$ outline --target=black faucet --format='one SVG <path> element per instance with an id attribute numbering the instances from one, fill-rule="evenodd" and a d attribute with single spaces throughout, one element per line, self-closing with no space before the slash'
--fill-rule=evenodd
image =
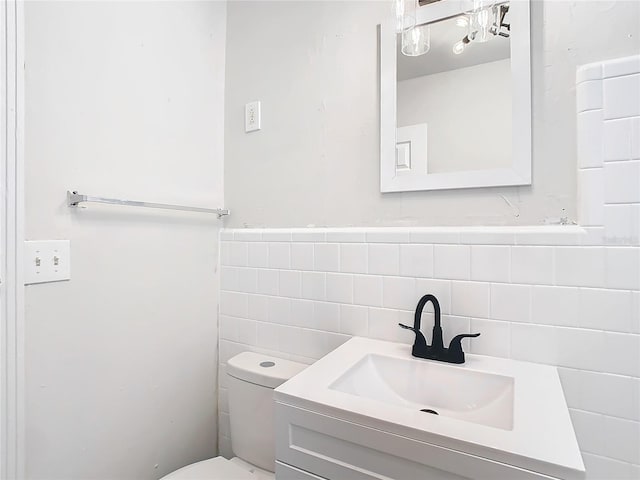
<path id="1" fill-rule="evenodd" d="M 465 358 L 461 343 L 463 338 L 472 337 L 478 337 L 481 333 L 471 334 L 461 334 L 454 337 L 451 341 L 448 348 L 444 347 L 442 335 L 440 305 L 435 296 L 428 294 L 422 297 L 418 303 L 414 318 L 414 327 L 412 327 L 399 323 L 400 327 L 411 330 L 415 333 L 416 337 L 412 350 L 412 355 L 416 357 L 452 363 L 461 364 L 465 362 Z M 432 344 L 428 345 L 424 336 L 420 330 L 421 318 L 424 307 L 429 300 L 434 305 L 435 320 L 432 337 Z"/>

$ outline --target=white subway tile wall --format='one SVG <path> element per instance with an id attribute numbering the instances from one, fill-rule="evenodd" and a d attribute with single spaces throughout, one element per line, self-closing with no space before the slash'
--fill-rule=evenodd
<path id="1" fill-rule="evenodd" d="M 578 177 L 580 225 L 605 226 L 605 243 L 611 245 L 637 245 L 640 240 L 640 77 L 639 66 L 640 56 L 634 56 L 603 63 L 582 66 L 578 73 L 576 90 L 577 102 Z"/>
<path id="2" fill-rule="evenodd" d="M 311 363 L 355 335 L 412 344 L 413 334 L 398 327 L 397 322 L 412 323 L 415 306 L 421 294 L 432 293 L 440 300 L 445 341 L 462 332 L 481 331 L 481 337 L 464 341 L 465 351 L 557 366 L 590 479 L 635 478 L 640 471 L 640 257 L 638 226 L 639 215 L 638 152 L 638 113 L 629 100 L 620 100 L 621 90 L 637 88 L 636 78 L 640 63 L 636 57 L 584 67 L 578 74 L 578 163 L 581 172 L 596 172 L 580 185 L 581 213 L 585 215 L 587 228 L 575 226 L 537 227 L 242 229 L 221 231 L 220 360 L 220 451 L 229 453 L 229 425 L 225 371 L 228 358 L 241 351 L 252 350 Z M 433 321 L 433 310 L 429 304 L 422 318 L 427 333 Z M 607 208 L 625 208 L 615 213 L 607 223 Z"/>
<path id="3" fill-rule="evenodd" d="M 574 245 L 566 245 L 567 234 L 561 232 L 563 246 L 555 246 L 552 234 L 530 231 L 534 245 L 526 245 L 526 234 L 519 233 L 519 245 L 413 244 L 417 238 L 433 238 L 433 233 L 397 236 L 376 231 L 376 243 L 356 242 L 340 244 L 304 241 L 312 258 L 300 265 L 281 257 L 283 250 L 293 257 L 304 240 L 293 241 L 287 250 L 279 240 L 277 249 L 265 249 L 278 255 L 278 264 L 290 267 L 277 269 L 237 264 L 237 258 L 221 263 L 221 377 L 227 358 L 235 352 L 253 350 L 311 363 L 354 335 L 411 343 L 414 335 L 397 327 L 398 322 L 411 323 L 418 298 L 425 293 L 434 293 L 441 303 L 446 342 L 457 333 L 479 331 L 483 336 L 465 342 L 465 349 L 471 353 L 491 355 L 558 366 L 585 462 L 593 474 L 614 468 L 624 472 L 636 472 L 640 425 L 640 250 L 637 245 L 607 245 L 605 241 L 582 243 L 589 235 L 578 227 L 566 226 L 567 232 L 575 238 Z M 247 235 L 244 230 L 225 230 L 228 251 L 241 250 L 232 244 L 253 242 L 236 241 L 229 233 Z M 225 402 L 226 389 L 221 385 L 221 425 L 229 420 Z M 484 240 L 505 238 L 502 232 L 488 227 Z M 326 238 L 349 238 L 349 233 L 325 229 Z M 450 264 L 441 266 L 443 277 L 429 266 L 438 265 L 438 251 Z M 434 319 L 430 304 L 423 319 L 427 332 Z M 413 243 L 381 243 L 383 239 L 401 238 Z M 221 442 L 230 442 L 224 433 L 229 424 L 221 426 Z M 538 245 L 544 234 L 550 239 L 549 245 Z M 272 243 L 254 235 L 255 244 Z M 455 237 L 462 241 L 464 228 Z M 385 258 L 371 258 L 371 251 Z M 314 258 L 320 252 L 320 262 Z"/>

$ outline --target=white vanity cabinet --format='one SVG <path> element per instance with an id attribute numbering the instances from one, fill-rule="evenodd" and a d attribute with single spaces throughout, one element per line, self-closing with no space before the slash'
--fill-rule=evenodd
<path id="1" fill-rule="evenodd" d="M 522 480 L 554 479 L 575 480 L 584 478 L 584 467 L 555 367 L 469 354 L 464 364 L 457 365 L 412 358 L 409 345 L 355 337 L 277 388 L 274 393 L 276 420 L 276 476 L 278 480 L 301 479 L 353 480 L 452 480 L 467 479 Z"/>
<path id="2" fill-rule="evenodd" d="M 522 469 L 514 466 L 394 434 L 278 402 L 276 406 L 276 480 L 326 479 L 331 480 L 378 480 L 382 479 L 409 480 L 425 479 L 434 480 L 485 479 L 503 480 L 533 480 L 557 478 Z"/>

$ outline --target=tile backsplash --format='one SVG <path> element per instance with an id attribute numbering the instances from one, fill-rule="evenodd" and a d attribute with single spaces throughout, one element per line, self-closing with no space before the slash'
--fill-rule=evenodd
<path id="1" fill-rule="evenodd" d="M 398 327 L 397 322 L 412 323 L 415 306 L 422 294 L 433 293 L 440 301 L 445 342 L 460 332 L 482 332 L 480 337 L 463 341 L 466 352 L 557 365 L 587 470 L 587 479 L 640 478 L 640 249 L 638 245 L 640 226 L 640 101 L 633 102 L 633 88 L 640 90 L 640 56 L 584 67 L 578 73 L 577 95 L 578 125 L 578 166 L 580 226 L 420 228 L 228 229 L 221 231 L 220 354 L 220 453 L 231 456 L 225 369 L 228 358 L 244 350 L 253 350 L 311 363 L 355 335 L 412 344 L 414 334 Z M 423 328 L 429 341 L 433 313 L 424 313 Z M 619 98 L 626 91 L 628 101 Z"/>

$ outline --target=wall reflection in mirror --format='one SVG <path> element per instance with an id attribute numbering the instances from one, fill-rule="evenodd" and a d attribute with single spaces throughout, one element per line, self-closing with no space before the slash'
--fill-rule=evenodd
<path id="1" fill-rule="evenodd" d="M 509 168 L 512 162 L 512 91 L 509 4 L 504 3 L 470 11 L 432 23 L 410 26 L 397 33 L 397 163 L 399 170 L 410 167 L 409 162 L 424 164 L 428 173 L 456 172 L 483 169 Z"/>

